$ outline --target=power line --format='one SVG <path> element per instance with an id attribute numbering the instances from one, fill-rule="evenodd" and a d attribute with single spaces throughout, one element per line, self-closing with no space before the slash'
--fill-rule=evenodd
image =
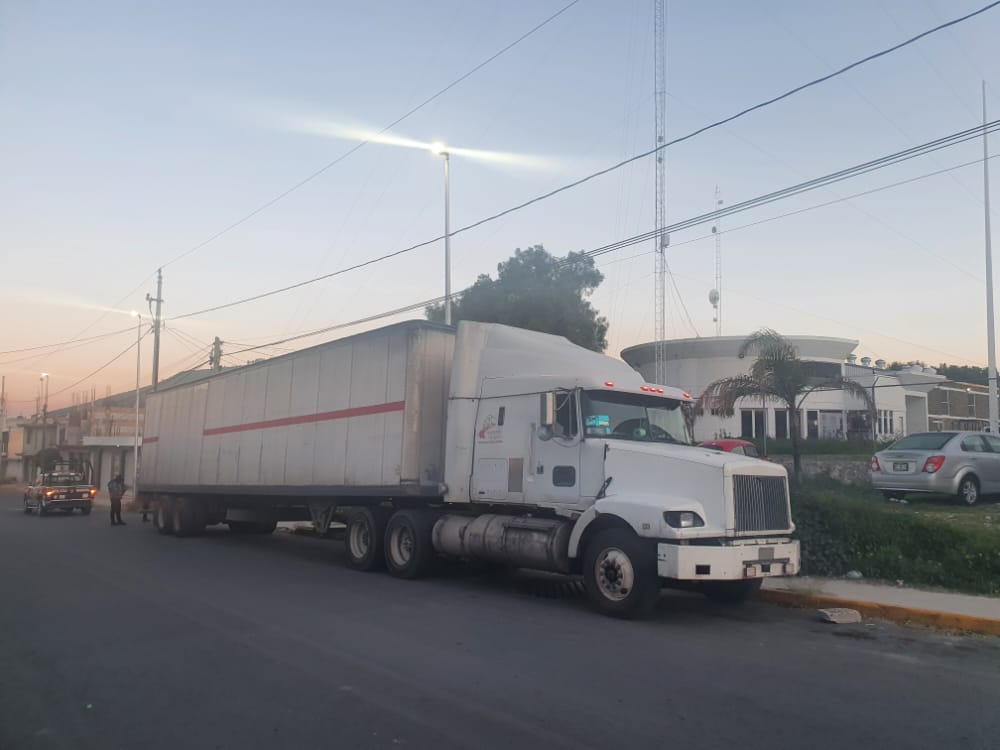
<path id="1" fill-rule="evenodd" d="M 892 183 L 790 211 L 726 229 L 716 233 L 705 234 L 678 242 L 672 242 L 670 247 L 675 248 L 713 238 L 720 234 L 727 234 L 830 206 L 912 183 L 965 167 L 982 164 L 982 159 L 980 158 L 919 175 Z M 934 257 L 950 264 L 963 273 L 978 281 L 983 282 L 983 278 L 977 276 L 954 263 L 947 258 L 927 250 Z M 646 251 L 608 262 L 603 265 L 631 260 L 651 254 L 656 251 Z M 641 239 L 629 244 L 637 244 L 646 238 L 641 234 Z M 989 155 L 990 160 L 997 158 L 1000 154 Z M 617 250 L 617 246 L 606 246 Z"/>
<path id="2" fill-rule="evenodd" d="M 983 132 L 992 132 L 1000 127 L 1000 120 L 995 120 L 984 126 L 978 126 L 961 131 L 891 154 L 769 193 L 673 224 L 665 228 L 666 233 L 672 232 L 773 202 L 797 194 L 918 157 L 980 137 Z M 285 286 L 217 305 L 175 316 L 173 320 L 188 318 L 221 310 L 255 301 L 300 288 L 396 257 L 440 241 L 444 236 L 434 238 L 340 269 Z M 453 231 L 452 236 L 495 220 L 570 187 L 585 182 L 588 178 L 583 179 L 545 195 Z M 602 174 L 642 157 L 641 155 L 594 174 Z M 647 240 L 659 236 L 660 232 L 654 230 L 642 236 Z"/>
<path id="3" fill-rule="evenodd" d="M 71 339 L 64 341 L 53 343 L 3 351 L 0 351 L 0 356 L 19 353 L 36 351 L 48 349 L 92 342 L 119 335 L 134 330 L 134 326 L 129 327 L 81 339 Z M 12 360 L 9 362 L 21 361 L 23 360 Z M 31 359 L 34 357 L 27 357 L 23 359 Z"/>
<path id="4" fill-rule="evenodd" d="M 243 224 L 315 179 L 385 133 L 404 121 L 453 88 L 458 85 L 544 27 L 577 4 L 581 0 L 572 0 L 570 2 L 507 45 L 460 76 L 384 127 L 371 137 L 358 143 L 336 158 L 242 217 L 166 263 L 162 267 L 171 265 L 190 255 Z"/>
<path id="5" fill-rule="evenodd" d="M 443 302 L 445 297 L 441 296 L 356 320 L 312 330 L 262 344 L 245 347 L 229 354 L 236 354 L 268 348 L 273 348 L 278 345 L 389 317 Z M 732 232 L 776 220 L 911 183 L 952 170 L 980 163 L 981 160 L 973 160 L 956 166 L 927 173 L 847 196 L 728 229 L 726 233 Z M 583 252 L 590 257 L 598 257 L 637 244 L 645 242 L 655 235 L 657 230 L 653 230 Z M 879 334 L 903 343 L 961 359 L 956 355 L 927 347 L 896 337 Z M 713 236 L 707 235 L 673 244 L 674 247 L 698 241 Z M 697 336 L 697 330 L 685 306 L 688 319 Z M 717 211 L 705 215 L 705 222 L 712 220 Z M 666 231 L 675 231 L 674 227 L 688 222 L 680 222 L 675 226 L 666 227 Z M 832 319 L 815 316 L 843 325 L 850 325 Z M 458 297 L 472 287 L 468 287 L 452 296 Z M 649 254 L 643 253 L 632 257 Z M 993 154 L 990 159 L 998 157 Z M 672 277 L 677 275 L 671 272 Z"/>
<path id="6" fill-rule="evenodd" d="M 60 395 L 72 389 L 101 372 L 119 359 L 135 347 L 141 339 L 145 338 L 150 332 L 148 329 L 146 332 L 142 333 L 138 340 L 132 343 L 118 354 L 89 374 L 72 384 L 50 394 L 52 396 Z"/>

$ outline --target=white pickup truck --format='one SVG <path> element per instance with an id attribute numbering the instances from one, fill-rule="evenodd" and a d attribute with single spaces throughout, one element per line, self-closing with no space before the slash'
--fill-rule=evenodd
<path id="1" fill-rule="evenodd" d="M 622 361 L 575 346 L 563 338 L 499 325 L 463 322 L 456 329 L 414 320 L 339 340 L 150 395 L 138 492 L 156 504 L 156 525 L 163 534 L 194 535 L 219 522 L 238 533 L 269 533 L 278 521 L 310 518 L 324 532 L 337 512 L 347 512 L 346 548 L 349 564 L 362 571 L 385 566 L 395 577 L 412 578 L 427 574 L 441 555 L 583 576 L 590 601 L 604 614 L 632 618 L 653 606 L 663 584 L 697 589 L 714 598 L 737 601 L 755 592 L 763 578 L 798 573 L 799 543 L 793 540 L 786 470 L 772 463 L 691 446 L 681 406 L 692 399 L 679 389 L 648 383 Z"/>

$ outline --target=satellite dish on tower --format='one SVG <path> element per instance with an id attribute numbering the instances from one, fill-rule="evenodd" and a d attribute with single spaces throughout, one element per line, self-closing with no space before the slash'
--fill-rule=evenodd
<path id="1" fill-rule="evenodd" d="M 717 306 L 720 299 L 720 295 L 717 289 L 712 289 L 708 295 L 708 300 L 713 306 Z"/>

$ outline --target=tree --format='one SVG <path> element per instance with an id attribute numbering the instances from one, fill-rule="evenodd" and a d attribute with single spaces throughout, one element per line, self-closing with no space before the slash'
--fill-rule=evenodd
<path id="1" fill-rule="evenodd" d="M 742 398 L 753 398 L 759 403 L 762 399 L 783 404 L 788 410 L 793 463 L 793 476 L 797 483 L 801 475 L 801 455 L 800 451 L 801 431 L 799 413 L 807 396 L 815 391 L 842 390 L 862 400 L 874 419 L 875 405 L 867 388 L 856 382 L 839 376 L 832 378 L 815 377 L 811 373 L 810 363 L 799 359 L 796 347 L 772 329 L 760 329 L 746 338 L 739 349 L 740 359 L 752 354 L 756 356 L 748 374 L 719 379 L 708 385 L 698 402 L 697 408 L 700 413 L 708 406 L 719 410 L 729 417 L 735 413 L 735 403 Z"/>
<path id="2" fill-rule="evenodd" d="M 484 274 L 457 299 L 452 299 L 452 321 L 466 320 L 504 324 L 562 336 L 579 345 L 602 353 L 607 346 L 608 321 L 585 299 L 600 285 L 604 277 L 596 268 L 592 257 L 582 252 L 571 252 L 564 258 L 555 258 L 539 244 L 525 250 L 517 249 L 512 257 L 497 265 L 497 279 Z M 429 306 L 425 314 L 430 321 L 444 322 L 444 305 Z"/>

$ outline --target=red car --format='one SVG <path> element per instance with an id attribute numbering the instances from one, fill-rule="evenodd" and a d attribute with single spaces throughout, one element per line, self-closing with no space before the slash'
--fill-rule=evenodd
<path id="1" fill-rule="evenodd" d="M 729 452 L 740 455 L 744 455 L 765 460 L 770 460 L 760 455 L 755 444 L 749 441 L 741 439 L 726 439 L 703 441 L 697 445 L 722 452 Z"/>

